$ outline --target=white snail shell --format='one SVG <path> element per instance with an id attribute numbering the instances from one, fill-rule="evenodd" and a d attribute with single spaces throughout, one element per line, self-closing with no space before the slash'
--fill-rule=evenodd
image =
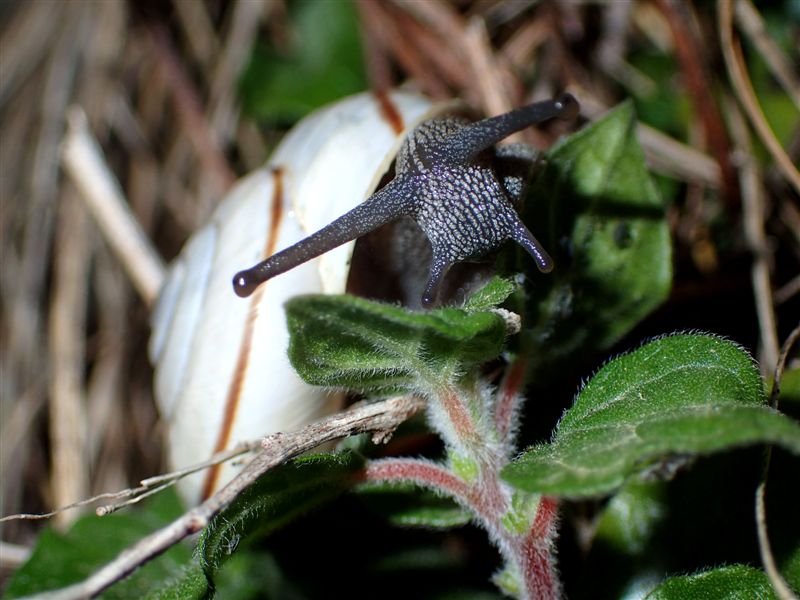
<path id="1" fill-rule="evenodd" d="M 169 466 L 176 470 L 204 461 L 214 453 L 274 432 L 296 429 L 337 407 L 337 397 L 301 382 L 285 356 L 288 340 L 283 305 L 289 297 L 309 293 L 342 293 L 345 289 L 353 243 L 346 244 L 263 285 L 250 299 L 237 298 L 230 285 L 234 272 L 306 237 L 369 196 L 388 169 L 407 132 L 422 121 L 446 109 L 416 94 L 395 91 L 385 94 L 361 93 L 325 107 L 302 120 L 283 140 L 266 166 L 243 178 L 221 202 L 208 224 L 193 235 L 172 265 L 153 315 L 149 354 L 155 366 L 155 396 L 162 418 L 166 422 Z M 227 464 L 186 477 L 178 486 L 185 500 L 192 505 L 227 483 L 239 468 Z"/>

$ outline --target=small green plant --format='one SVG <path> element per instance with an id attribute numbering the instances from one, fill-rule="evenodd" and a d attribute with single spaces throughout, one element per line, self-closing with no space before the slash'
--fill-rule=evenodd
<path id="1" fill-rule="evenodd" d="M 671 278 L 670 241 L 660 199 L 648 175 L 635 135 L 632 108 L 627 104 L 553 148 L 535 184 L 526 216 L 532 230 L 554 253 L 558 268 L 552 276 L 516 277 L 524 261 L 512 253 L 500 257 L 499 266 L 511 276 L 492 280 L 462 306 L 418 312 L 347 296 L 313 296 L 293 299 L 286 307 L 291 338 L 290 361 L 305 380 L 317 385 L 362 393 L 371 400 L 407 393 L 425 398 L 427 427 L 443 442 L 437 457 L 370 457 L 373 445 L 350 440 L 338 452 L 297 459 L 270 472 L 227 508 L 202 534 L 194 558 L 172 552 L 109 591 L 109 597 L 201 598 L 220 590 L 225 598 L 304 597 L 303 583 L 288 576 L 269 551 L 247 542 L 279 528 L 350 490 L 367 504 L 382 504 L 383 514 L 394 523 L 444 530 L 471 522 L 483 529 L 501 558 L 492 580 L 506 596 L 546 600 L 561 597 L 564 587 L 555 551 L 559 511 L 570 501 L 609 497 L 592 526 L 593 536 L 622 555 L 641 556 L 652 545 L 652 526 L 668 509 L 664 480 L 699 457 L 759 444 L 773 445 L 800 455 L 800 424 L 769 406 L 758 369 L 748 354 L 734 343 L 713 335 L 686 332 L 652 339 L 628 353 L 612 358 L 585 382 L 548 439 L 522 449 L 519 441 L 522 423 L 532 424 L 549 399 L 535 396 L 536 383 L 607 351 L 667 297 Z M 707 564 L 708 572 L 646 578 L 632 572 L 628 585 L 639 585 L 639 598 L 668 599 L 695 597 L 772 597 L 766 573 L 754 566 Z M 42 538 L 34 558 L 17 573 L 8 590 L 8 598 L 53 586 L 52 576 L 43 587 L 38 577 L 55 561 L 54 548 L 71 547 L 70 553 L 58 552 L 62 585 L 86 575 L 86 561 L 69 571 L 89 539 L 69 541 L 53 534 Z M 325 569 L 317 547 L 349 546 L 340 539 L 307 539 L 308 557 L 301 567 L 309 578 Z M 800 542 L 791 536 L 780 567 L 791 585 L 800 582 Z M 391 597 L 393 591 L 373 582 L 357 582 L 354 597 Z M 370 549 L 361 547 L 352 562 L 366 561 Z M 521 329 L 509 328 L 511 313 L 521 316 Z M 475 597 L 451 588 L 449 597 Z M 96 526 L 113 527 L 114 517 Z"/>
<path id="2" fill-rule="evenodd" d="M 505 321 L 491 311 L 445 309 L 412 315 L 399 308 L 380 305 L 353 298 L 321 296 L 293 300 L 287 307 L 294 341 L 289 353 L 302 376 L 315 383 L 379 393 L 386 388 L 424 396 L 428 403 L 428 423 L 444 442 L 444 458 L 439 461 L 409 458 L 389 458 L 367 461 L 362 480 L 374 484 L 413 484 L 454 500 L 486 532 L 503 557 L 503 566 L 493 580 L 509 596 L 524 598 L 558 598 L 560 591 L 553 548 L 559 499 L 587 497 L 615 493 L 627 482 L 686 462 L 688 458 L 742 445 L 768 442 L 800 454 L 800 429 L 796 423 L 767 407 L 759 372 L 750 357 L 734 344 L 714 336 L 698 334 L 673 335 L 657 339 L 604 365 L 581 389 L 572 407 L 564 414 L 550 442 L 536 445 L 518 455 L 514 440 L 521 408 L 521 363 L 513 363 L 503 383 L 495 390 L 475 372 L 474 365 L 495 355 L 501 346 Z M 495 281 L 483 293 L 498 299 L 500 288 L 510 292 L 507 282 Z M 426 524 L 420 514 L 416 524 Z M 427 525 L 437 526 L 436 516 Z"/>

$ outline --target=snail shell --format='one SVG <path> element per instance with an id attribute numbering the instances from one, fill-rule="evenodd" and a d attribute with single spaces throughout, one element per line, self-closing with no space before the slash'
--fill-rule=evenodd
<path id="1" fill-rule="evenodd" d="M 193 235 L 172 264 L 152 318 L 152 334 L 148 353 L 155 367 L 155 397 L 167 430 L 169 468 L 180 469 L 203 461 L 218 452 L 274 432 L 296 429 L 337 408 L 338 397 L 303 383 L 290 366 L 286 354 L 288 338 L 282 304 L 295 294 L 345 292 L 353 243 L 348 243 L 260 287 L 247 301 L 236 297 L 230 285 L 231 276 L 241 265 L 255 263 L 309 235 L 368 197 L 388 170 L 406 134 L 420 122 L 448 109 L 416 94 L 394 91 L 384 94 L 361 93 L 322 108 L 299 122 L 281 142 L 266 166 L 241 179 L 219 205 L 208 224 Z M 240 468 L 226 463 L 187 477 L 178 486 L 188 504 L 195 504 L 229 481 Z"/>

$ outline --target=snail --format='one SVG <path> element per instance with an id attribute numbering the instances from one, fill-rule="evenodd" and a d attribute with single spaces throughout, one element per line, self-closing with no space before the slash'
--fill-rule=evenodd
<path id="1" fill-rule="evenodd" d="M 283 139 L 265 166 L 240 180 L 218 206 L 208 224 L 193 235 L 172 264 L 153 314 L 149 354 L 155 368 L 155 397 L 166 428 L 169 466 L 176 470 L 207 460 L 212 454 L 277 431 L 293 430 L 339 407 L 341 397 L 305 384 L 293 371 L 286 355 L 288 338 L 282 304 L 293 295 L 313 293 L 343 293 L 354 285 L 361 262 L 373 252 L 354 253 L 354 240 L 382 226 L 392 228 L 388 235 L 374 235 L 388 260 L 386 280 L 399 279 L 400 297 L 412 306 L 431 305 L 451 295 L 442 292 L 442 282 L 451 264 L 477 258 L 511 239 L 524 246 L 542 271 L 552 269 L 552 261 L 514 212 L 532 164 L 531 150 L 519 144 L 494 148 L 495 143 L 516 131 L 549 117 L 571 117 L 578 107 L 572 96 L 533 104 L 500 116 L 471 123 L 462 117 L 458 103 L 435 103 L 417 94 L 396 90 L 386 93 L 362 93 L 333 103 L 304 118 Z M 233 477 L 239 467 L 225 463 L 182 479 L 178 488 L 187 504 L 198 503 Z M 233 277 L 236 294 L 250 298 L 243 303 L 230 289 L 231 274 L 242 265 L 257 264 Z M 377 290 L 376 277 L 369 273 L 367 287 Z M 432 254 L 429 274 L 426 256 Z"/>

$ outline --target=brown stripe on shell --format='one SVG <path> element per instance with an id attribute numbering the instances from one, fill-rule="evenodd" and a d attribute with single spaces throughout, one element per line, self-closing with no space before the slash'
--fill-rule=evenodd
<path id="1" fill-rule="evenodd" d="M 216 453 L 226 450 L 229 444 L 234 422 L 238 409 L 249 362 L 253 336 L 258 312 L 258 306 L 267 286 L 260 286 L 253 295 L 251 299 L 248 314 L 236 364 L 228 390 L 223 417 L 223 421 L 214 451 Z M 271 222 L 262 258 L 266 258 L 275 253 L 280 225 L 283 215 L 283 169 L 275 166 L 272 170 L 274 185 L 273 193 L 270 203 Z M 218 464 L 213 466 L 208 470 L 202 491 L 202 499 L 204 500 L 211 496 L 218 482 L 222 466 Z"/>
<path id="2" fill-rule="evenodd" d="M 378 103 L 381 116 L 394 132 L 397 135 L 401 134 L 405 127 L 402 115 L 387 93 L 383 91 L 374 92 L 374 96 Z"/>

